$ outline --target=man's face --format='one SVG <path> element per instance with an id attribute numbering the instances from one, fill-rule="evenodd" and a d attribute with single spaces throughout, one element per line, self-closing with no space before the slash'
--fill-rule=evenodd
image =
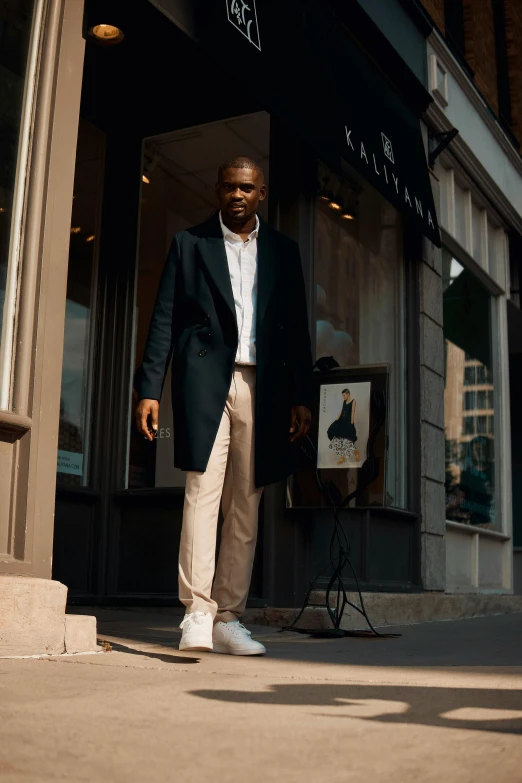
<path id="1" fill-rule="evenodd" d="M 257 210 L 259 202 L 264 200 L 266 195 L 266 187 L 262 173 L 248 168 L 230 168 L 223 171 L 216 185 L 216 193 L 222 213 L 230 222 L 245 223 Z"/>

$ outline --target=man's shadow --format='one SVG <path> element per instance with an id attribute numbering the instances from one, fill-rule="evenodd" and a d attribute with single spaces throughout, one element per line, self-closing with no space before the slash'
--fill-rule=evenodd
<path id="1" fill-rule="evenodd" d="M 522 734 L 522 690 L 481 689 L 444 687 L 342 684 L 337 685 L 311 684 L 286 684 L 271 686 L 270 691 L 254 692 L 223 690 L 191 690 L 192 695 L 207 699 L 246 704 L 300 706 L 338 708 L 338 712 L 332 711 L 320 714 L 326 717 L 358 718 L 364 720 L 385 723 L 401 723 L 460 729 L 470 729 L 511 734 Z"/>
<path id="2" fill-rule="evenodd" d="M 121 652 L 131 654 L 135 656 L 141 656 L 162 661 L 162 662 L 174 664 L 195 664 L 200 662 L 200 658 L 186 657 L 177 655 L 157 653 L 149 651 L 140 650 L 121 644 L 110 641 L 111 648 L 115 652 Z"/>

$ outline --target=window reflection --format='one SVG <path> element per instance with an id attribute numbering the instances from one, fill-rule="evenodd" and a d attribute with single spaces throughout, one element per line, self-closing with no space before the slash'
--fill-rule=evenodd
<path id="1" fill-rule="evenodd" d="M 15 182 L 20 128 L 29 44 L 34 3 L 30 0 L 12 0 L 8 3 L 0 3 L 0 129 L 1 151 L 0 174 L 0 340 L 2 335 L 3 312 L 6 293 L 8 259 L 13 199 Z"/>
<path id="2" fill-rule="evenodd" d="M 492 297 L 473 274 L 444 250 L 443 257 L 445 363 L 445 372 L 446 514 L 448 520 L 485 527 L 494 528 L 498 526 L 495 510 L 495 453 L 494 420 L 495 386 L 493 382 L 491 323 Z"/>
<path id="3" fill-rule="evenodd" d="M 342 367 L 388 363 L 390 370 L 389 404 L 387 413 L 389 430 L 386 475 L 381 477 L 381 486 L 372 485 L 382 504 L 400 507 L 405 505 L 405 476 L 404 373 L 404 316 L 402 278 L 402 234 L 400 216 L 393 207 L 369 187 L 359 194 L 355 219 L 347 220 L 332 210 L 324 199 L 317 198 L 315 213 L 316 343 L 316 357 L 333 356 Z"/>
<path id="4" fill-rule="evenodd" d="M 105 138 L 103 133 L 80 119 L 76 164 L 70 243 L 65 320 L 57 468 L 57 480 L 59 485 L 80 486 L 87 484 L 87 473 L 90 419 L 90 376 L 95 273 L 98 244 L 97 238 L 99 213 L 101 206 L 101 187 L 103 172 Z"/>

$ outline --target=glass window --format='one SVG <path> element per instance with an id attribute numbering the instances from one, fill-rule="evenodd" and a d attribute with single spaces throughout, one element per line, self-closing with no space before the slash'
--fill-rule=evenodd
<path id="1" fill-rule="evenodd" d="M 470 435 L 475 434 L 475 427 L 476 417 L 472 416 L 464 416 L 464 435 Z"/>
<path id="2" fill-rule="evenodd" d="M 498 528 L 499 521 L 495 512 L 495 463 L 496 445 L 494 435 L 494 409 L 496 389 L 492 369 L 492 325 L 493 297 L 473 274 L 448 252 L 443 250 L 444 332 L 446 347 L 445 388 L 446 490 L 446 519 L 483 527 Z M 467 377 L 471 379 L 470 365 L 476 370 L 476 380 L 488 388 L 462 391 Z M 465 414 L 460 403 L 463 398 Z"/>
<path id="3" fill-rule="evenodd" d="M 12 0 L 0 4 L 0 130 L 1 149 L 0 172 L 0 341 L 2 337 L 4 313 L 7 285 L 9 248 L 20 129 L 23 105 L 24 90 L 34 3 L 30 0 Z"/>
<path id="4" fill-rule="evenodd" d="M 316 358 L 333 356 L 342 368 L 388 363 L 390 368 L 390 382 L 388 416 L 388 459 L 386 465 L 385 505 L 403 507 L 405 503 L 404 466 L 405 455 L 404 394 L 404 322 L 402 244 L 402 224 L 398 212 L 369 186 L 359 193 L 357 211 L 353 206 L 355 200 L 349 186 L 332 175 L 329 179 L 330 197 L 324 192 L 315 201 L 315 238 L 314 261 L 316 289 Z M 334 208 L 333 204 L 340 204 L 341 210 Z"/>
<path id="5" fill-rule="evenodd" d="M 477 401 L 476 406 L 478 410 L 485 410 L 489 408 L 489 391 L 483 390 L 479 390 L 477 393 Z"/>
<path id="6" fill-rule="evenodd" d="M 270 117 L 265 111 L 184 129 L 146 139 L 144 146 L 143 168 L 144 176 L 141 204 L 136 312 L 135 368 L 141 362 L 159 282 L 169 247 L 175 234 L 207 219 L 218 209 L 214 189 L 218 169 L 223 160 L 233 155 L 247 155 L 261 163 L 268 183 L 269 166 Z M 128 472 L 127 487 L 132 488 L 184 487 L 186 474 L 173 467 L 173 442 L 174 434 L 171 399 L 171 376 L 169 368 L 160 405 L 158 436 L 152 443 L 140 436 L 134 423 L 135 400 L 130 407 L 128 446 Z M 259 212 L 266 220 L 268 204 L 268 198 L 260 206 Z"/>
<path id="7" fill-rule="evenodd" d="M 80 486 L 87 484 L 87 477 L 90 419 L 90 387 L 93 335 L 93 317 L 96 263 L 98 250 L 98 225 L 101 206 L 101 193 L 104 161 L 105 137 L 103 132 L 80 119 L 77 149 L 70 243 L 65 322 L 57 464 L 57 481 L 59 485 Z"/>
<path id="8" fill-rule="evenodd" d="M 475 392 L 471 391 L 466 391 L 464 397 L 464 409 L 468 411 L 474 410 L 476 407 L 476 397 Z"/>
<path id="9" fill-rule="evenodd" d="M 477 376 L 476 372 L 477 368 L 475 366 L 471 366 L 467 365 L 464 369 L 464 385 L 475 385 L 477 382 Z"/>
<path id="10" fill-rule="evenodd" d="M 487 368 L 483 365 L 479 365 L 475 368 L 476 372 L 476 385 L 482 385 L 488 383 L 488 377 Z"/>
<path id="11" fill-rule="evenodd" d="M 477 419 L 477 433 L 480 434 L 486 434 L 488 430 L 487 423 L 487 421 L 488 417 L 484 416 L 478 416 Z"/>

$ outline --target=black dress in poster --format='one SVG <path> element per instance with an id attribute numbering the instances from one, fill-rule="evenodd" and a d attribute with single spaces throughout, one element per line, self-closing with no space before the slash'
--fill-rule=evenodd
<path id="1" fill-rule="evenodd" d="M 321 386 L 318 443 L 318 468 L 356 468 L 361 467 L 366 457 L 369 432 L 370 396 L 371 385 L 370 381 L 350 384 L 327 384 Z"/>

